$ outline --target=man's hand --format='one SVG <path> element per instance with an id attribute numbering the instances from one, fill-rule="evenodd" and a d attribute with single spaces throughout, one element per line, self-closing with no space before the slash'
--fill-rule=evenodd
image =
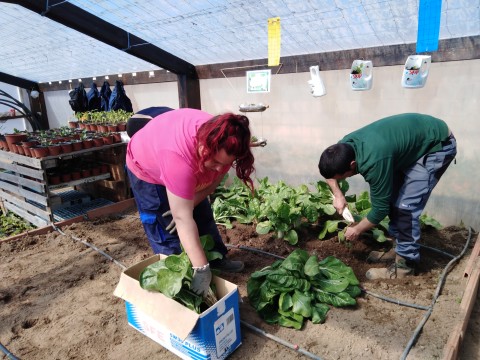
<path id="1" fill-rule="evenodd" d="M 345 236 L 346 240 L 350 241 L 354 241 L 358 240 L 358 239 L 361 234 L 361 232 L 359 232 L 356 226 L 348 226 L 345 231 Z"/>
<path id="2" fill-rule="evenodd" d="M 172 216 L 172 219 L 170 223 L 166 228 L 166 229 L 170 234 L 174 234 L 176 231 L 176 226 L 175 222 Z M 171 210 L 169 210 L 161 215 L 163 216 L 161 217 L 165 217 L 164 218 L 172 215 Z"/>
<path id="3" fill-rule="evenodd" d="M 365 217 L 359 222 L 347 227 L 345 231 L 345 236 L 346 240 L 353 241 L 358 240 L 361 234 L 371 229 L 376 225 L 372 223 Z"/>
<path id="4" fill-rule="evenodd" d="M 340 215 L 344 212 L 343 211 L 348 204 L 344 196 L 342 195 L 338 195 L 333 197 L 333 205 L 334 207 Z"/>
<path id="5" fill-rule="evenodd" d="M 191 284 L 191 290 L 197 294 L 202 296 L 202 298 L 206 296 L 209 290 L 210 282 L 211 282 L 212 274 L 210 270 L 209 264 L 204 265 L 206 266 L 200 267 L 194 267 L 194 272 Z"/>

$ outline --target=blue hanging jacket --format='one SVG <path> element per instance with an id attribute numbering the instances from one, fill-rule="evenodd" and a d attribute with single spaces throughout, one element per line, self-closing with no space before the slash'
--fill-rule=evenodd
<path id="1" fill-rule="evenodd" d="M 133 109 L 131 101 L 126 94 L 122 81 L 116 80 L 114 88 L 110 97 L 109 110 L 114 110 L 114 111 L 122 109 L 127 112 L 133 112 Z"/>
<path id="2" fill-rule="evenodd" d="M 88 110 L 91 111 L 100 111 L 101 109 L 101 99 L 100 94 L 95 83 L 92 83 L 92 85 L 88 93 L 87 94 Z"/>
<path id="3" fill-rule="evenodd" d="M 101 103 L 101 108 L 100 106 L 101 111 L 109 111 L 110 109 L 109 104 L 112 91 L 111 91 L 109 82 L 105 80 L 100 91 Z"/>

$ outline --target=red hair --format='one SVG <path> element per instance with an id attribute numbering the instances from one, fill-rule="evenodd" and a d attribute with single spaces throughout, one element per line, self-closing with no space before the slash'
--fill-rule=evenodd
<path id="1" fill-rule="evenodd" d="M 236 175 L 248 186 L 253 190 L 253 182 L 250 176 L 254 170 L 254 158 L 250 148 L 251 134 L 249 127 L 249 119 L 243 115 L 236 115 L 232 113 L 225 113 L 227 114 L 218 115 L 201 125 L 197 133 L 198 146 L 203 146 L 203 150 L 199 155 L 199 171 L 205 171 L 204 166 L 205 162 L 213 158 L 220 150 L 224 149 L 227 154 L 236 158 L 233 166 L 236 170 Z"/>

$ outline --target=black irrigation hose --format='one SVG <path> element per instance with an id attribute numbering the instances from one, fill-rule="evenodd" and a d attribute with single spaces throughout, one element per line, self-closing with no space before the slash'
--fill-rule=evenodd
<path id="1" fill-rule="evenodd" d="M 6 355 L 7 359 L 14 360 L 19 360 L 18 358 L 13 355 L 10 351 L 0 343 L 0 350 Z"/>
<path id="2" fill-rule="evenodd" d="M 236 245 L 226 244 L 226 247 L 229 248 L 234 248 L 256 252 L 262 254 L 280 259 L 285 259 L 285 257 L 282 257 L 275 254 L 270 253 L 265 251 L 250 247 L 241 245 Z"/>
<path id="3" fill-rule="evenodd" d="M 383 295 L 377 294 L 363 288 L 361 288 L 362 292 L 363 292 L 368 295 L 378 298 L 387 302 L 390 302 L 399 305 L 418 309 L 423 310 L 427 310 L 430 308 L 427 306 L 419 305 L 411 303 L 403 302 L 403 301 L 387 297 Z"/>
<path id="4" fill-rule="evenodd" d="M 240 323 L 249 329 L 260 334 L 281 344 L 289 348 L 313 359 L 320 360 L 321 360 L 321 358 L 312 353 L 308 352 L 308 351 L 301 348 L 297 345 L 295 345 L 285 341 L 284 340 L 266 332 L 247 323 L 241 320 Z"/>
<path id="5" fill-rule="evenodd" d="M 405 360 L 410 350 L 413 346 L 415 342 L 423 327 L 433 311 L 434 304 L 435 304 L 438 297 L 445 281 L 446 276 L 451 266 L 461 258 L 465 253 L 469 246 L 471 238 L 472 230 L 473 229 L 469 228 L 469 232 L 467 240 L 465 245 L 461 253 L 450 261 L 446 266 L 443 271 L 441 275 L 431 304 L 429 310 L 425 314 L 420 323 L 415 330 L 404 351 L 402 355 L 401 360 Z"/>
<path id="6" fill-rule="evenodd" d="M 420 244 L 420 247 L 436 252 L 443 255 L 447 257 L 454 258 L 456 256 L 449 253 L 443 251 L 429 246 Z"/>
<path id="7" fill-rule="evenodd" d="M 74 240 L 80 242 L 96 251 L 107 258 L 109 260 L 113 262 L 119 266 L 124 270 L 127 268 L 126 266 L 115 259 L 108 254 L 99 249 L 94 245 L 74 236 L 70 235 L 68 235 L 65 233 L 60 229 L 53 224 L 52 225 L 53 229 L 65 236 L 68 236 Z"/>

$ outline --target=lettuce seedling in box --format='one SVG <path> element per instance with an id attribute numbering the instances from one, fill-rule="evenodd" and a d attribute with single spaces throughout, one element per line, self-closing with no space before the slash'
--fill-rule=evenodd
<path id="1" fill-rule="evenodd" d="M 266 322 L 296 329 L 301 329 L 305 319 L 309 319 L 316 324 L 324 322 L 331 305 L 338 307 L 351 306 L 356 304 L 355 298 L 361 293 L 358 280 L 350 267 L 331 255 L 320 262 L 315 255 L 310 256 L 305 250 L 297 249 L 290 254 L 286 259 L 277 261 L 270 266 L 253 273 L 247 284 L 247 292 L 251 304 Z"/>
<path id="2" fill-rule="evenodd" d="M 158 291 L 170 298 L 175 300 L 191 310 L 200 313 L 210 306 L 214 305 L 217 300 L 214 287 L 211 283 L 208 294 L 204 298 L 191 291 L 190 288 L 193 276 L 193 271 L 191 263 L 186 253 L 183 252 L 178 255 L 170 255 L 148 266 L 141 272 L 139 282 L 141 287 L 146 290 L 153 291 Z M 223 257 L 220 253 L 212 251 L 214 245 L 213 238 L 209 235 L 203 235 L 200 239 L 209 261 Z"/>

